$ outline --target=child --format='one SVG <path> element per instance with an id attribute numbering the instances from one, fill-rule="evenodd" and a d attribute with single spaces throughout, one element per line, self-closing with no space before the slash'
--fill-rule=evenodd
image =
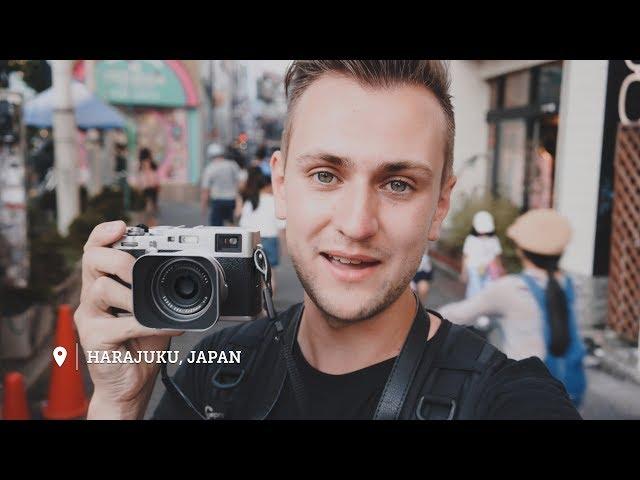
<path id="1" fill-rule="evenodd" d="M 494 219 L 488 211 L 479 211 L 474 215 L 472 231 L 465 240 L 463 248 L 463 262 L 461 276 L 462 281 L 467 283 L 466 298 L 470 298 L 484 288 L 488 282 L 500 276 L 500 272 L 503 270 L 500 258 L 502 251 L 499 239 L 495 233 Z"/>

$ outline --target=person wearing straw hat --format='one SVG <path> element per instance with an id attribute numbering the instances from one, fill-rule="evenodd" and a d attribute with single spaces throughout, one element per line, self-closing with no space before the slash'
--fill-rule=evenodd
<path id="1" fill-rule="evenodd" d="M 563 383 L 575 405 L 579 407 L 586 387 L 586 380 L 582 362 L 586 350 L 578 333 L 575 305 L 575 291 L 570 276 L 560 270 L 558 264 L 571 236 L 571 228 L 567 219 L 552 209 L 534 209 L 520 216 L 507 230 L 507 235 L 517 246 L 517 253 L 523 268 L 521 274 L 507 275 L 493 282 L 472 298 L 444 306 L 440 310 L 443 316 L 454 323 L 470 324 L 480 315 L 497 315 L 501 334 L 500 338 L 493 340 L 501 350 L 511 358 L 522 359 L 534 356 L 543 359 L 551 374 Z"/>

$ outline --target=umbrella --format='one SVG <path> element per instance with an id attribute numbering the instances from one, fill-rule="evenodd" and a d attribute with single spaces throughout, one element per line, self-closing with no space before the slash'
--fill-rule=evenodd
<path id="1" fill-rule="evenodd" d="M 85 129 L 93 128 L 100 129 L 125 128 L 125 119 L 118 111 L 95 96 L 82 83 L 73 81 L 71 88 L 72 100 L 75 112 L 76 124 L 78 128 Z M 24 110 L 24 120 L 27 125 L 40 128 L 47 128 L 53 126 L 54 93 L 53 88 L 49 88 L 30 100 L 26 102 Z"/>

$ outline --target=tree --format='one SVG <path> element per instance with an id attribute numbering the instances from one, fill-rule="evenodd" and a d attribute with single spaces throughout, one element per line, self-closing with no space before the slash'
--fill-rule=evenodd
<path id="1" fill-rule="evenodd" d="M 23 80 L 27 85 L 38 93 L 42 92 L 52 85 L 52 75 L 51 68 L 46 60 L 0 60 L 0 88 L 7 88 L 9 75 L 11 72 L 18 71 L 23 72 Z"/>

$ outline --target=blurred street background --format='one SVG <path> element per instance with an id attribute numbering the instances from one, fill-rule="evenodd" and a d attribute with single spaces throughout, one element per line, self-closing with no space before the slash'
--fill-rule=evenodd
<path id="1" fill-rule="evenodd" d="M 81 248 L 92 228 L 100 222 L 124 218 L 130 225 L 206 225 L 210 219 L 200 211 L 200 186 L 210 145 L 220 145 L 226 156 L 242 168 L 262 164 L 280 144 L 286 106 L 282 79 L 289 61 L 177 60 L 78 60 L 74 61 L 4 60 L 0 62 L 0 378 L 13 371 L 23 375 L 31 418 L 42 418 L 41 407 L 50 392 L 53 347 L 59 304 L 79 305 Z M 454 169 L 458 181 L 441 239 L 430 247 L 434 275 L 426 306 L 433 308 L 465 298 L 465 285 L 460 278 L 463 245 L 476 211 L 487 210 L 493 215 L 507 273 L 519 271 L 514 245 L 505 237 L 506 229 L 520 213 L 536 208 L 553 208 L 569 218 L 574 235 L 560 265 L 576 282 L 580 333 L 589 351 L 586 358 L 588 387 L 581 413 L 587 419 L 640 419 L 640 360 L 638 354 L 638 329 L 640 318 L 640 93 L 637 61 L 453 60 L 450 65 L 456 122 Z M 286 244 L 281 242 L 282 260 L 277 272 L 276 306 L 279 311 L 302 300 L 302 291 L 286 251 Z M 140 150 L 149 149 L 156 165 L 158 205 L 149 202 L 139 160 Z M 173 341 L 173 348 L 186 352 L 207 333 L 187 333 Z M 148 411 L 148 417 L 165 389 L 158 379 Z M 87 398 L 93 388 L 85 367 L 80 369 Z M 220 321 L 212 331 L 230 325 Z"/>

